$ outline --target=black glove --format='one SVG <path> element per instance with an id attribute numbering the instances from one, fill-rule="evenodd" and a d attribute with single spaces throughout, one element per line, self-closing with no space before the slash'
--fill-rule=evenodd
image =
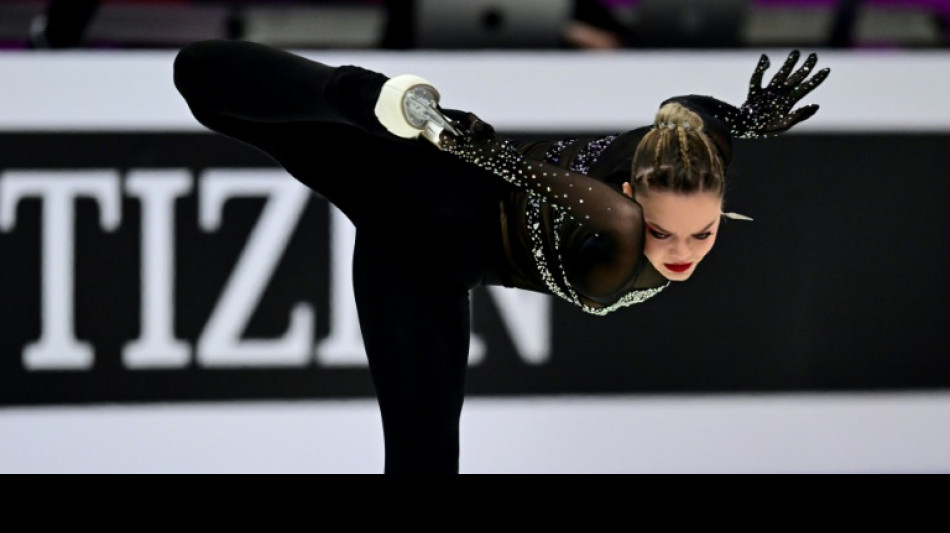
<path id="1" fill-rule="evenodd" d="M 747 100 L 739 108 L 711 97 L 694 95 L 672 98 L 664 102 L 689 100 L 689 107 L 720 120 L 734 137 L 746 139 L 770 137 L 786 132 L 795 125 L 813 116 L 819 109 L 818 105 L 812 104 L 793 111 L 794 106 L 823 82 L 830 73 L 830 68 L 823 69 L 809 79 L 809 75 L 817 63 L 817 55 L 812 52 L 799 70 L 792 72 L 800 57 L 800 52 L 796 50 L 791 53 L 783 66 L 766 87 L 762 87 L 763 75 L 770 65 L 768 57 L 763 54 L 752 76 Z"/>
<path id="2" fill-rule="evenodd" d="M 495 140 L 495 130 L 491 125 L 485 122 L 473 113 L 454 110 L 443 110 L 444 114 L 451 119 L 455 128 L 461 133 L 458 137 L 448 132 L 443 132 L 441 142 L 443 150 L 456 151 L 466 146 L 477 144 L 488 145 Z"/>

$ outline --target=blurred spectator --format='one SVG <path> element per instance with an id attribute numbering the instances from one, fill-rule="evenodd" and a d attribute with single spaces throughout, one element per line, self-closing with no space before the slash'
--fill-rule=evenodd
<path id="1" fill-rule="evenodd" d="M 905 48 L 942 47 L 947 45 L 947 25 L 950 20 L 950 0 L 755 0 L 754 7 L 759 13 L 778 13 L 782 11 L 787 15 L 795 13 L 827 13 L 829 24 L 820 45 L 835 48 Z M 790 40 L 780 45 L 795 45 L 795 41 Z M 800 23 L 805 21 L 802 17 L 798 17 Z M 776 44 L 774 38 L 769 44 Z"/>
<path id="2" fill-rule="evenodd" d="M 947 47 L 950 0 L 747 0 L 750 15 L 735 32 L 719 15 L 699 19 L 701 11 L 712 11 L 711 5 L 739 4 L 738 0 L 698 0 L 681 4 L 693 8 L 685 11 L 679 2 L 635 0 L 560 0 L 538 20 L 538 35 L 546 35 L 542 45 L 532 41 L 531 46 L 556 46 L 567 49 L 606 50 L 657 47 L 714 47 L 819 45 L 835 48 L 875 47 Z M 10 46 L 38 49 L 60 49 L 84 46 L 157 47 L 176 46 L 191 36 L 213 33 L 232 38 L 252 38 L 251 22 L 262 20 L 254 8 L 282 5 L 373 6 L 374 22 L 363 24 L 376 39 L 365 45 L 388 49 L 413 49 L 423 47 L 426 28 L 417 28 L 419 0 L 46 0 L 34 0 L 29 14 L 22 9 L 0 13 L 6 32 L 0 38 Z M 353 33 L 345 27 L 332 26 L 337 33 L 313 40 L 315 46 L 330 46 L 342 34 L 341 41 L 353 45 Z M 506 2 L 520 6 L 519 25 L 530 25 L 532 9 L 520 0 L 497 0 L 498 6 Z M 160 20 L 146 17 L 140 25 L 148 32 L 140 33 L 128 23 L 136 14 L 137 4 Z M 298 42 L 308 42 L 305 19 L 293 19 Z M 269 18 L 271 35 L 285 35 L 280 25 L 289 21 Z M 685 34 L 686 21 L 703 26 L 704 33 Z M 558 17 L 570 15 L 559 33 L 552 15 L 556 11 Z M 442 0 L 449 5 L 468 5 L 466 0 Z M 657 19 L 656 5 L 668 11 Z M 726 32 L 735 33 L 735 40 L 725 41 Z M 174 7 L 174 15 L 165 11 L 161 6 Z M 201 17 L 191 17 L 192 7 Z M 503 46 L 514 46 L 510 37 Z M 728 10 L 722 6 L 720 16 Z M 719 34 L 710 34 L 717 27 Z"/>
<path id="3" fill-rule="evenodd" d="M 79 47 L 87 44 L 87 31 L 98 13 L 103 11 L 102 7 L 112 3 L 118 6 L 140 4 L 144 7 L 152 7 L 165 5 L 182 8 L 193 6 L 210 6 L 223 7 L 230 12 L 224 37 L 233 38 L 241 38 L 243 34 L 242 21 L 242 11 L 244 7 L 317 4 L 326 5 L 343 5 L 352 4 L 369 5 L 382 4 L 387 0 L 49 0 L 44 10 L 31 23 L 28 46 L 34 49 L 58 49 Z M 155 45 L 146 41 L 145 46 Z"/>
<path id="4" fill-rule="evenodd" d="M 829 37 L 829 46 L 833 48 L 846 48 L 852 46 L 856 23 L 861 5 L 861 0 L 839 0 L 837 6 L 830 36 Z"/>
<path id="5" fill-rule="evenodd" d="M 386 18 L 384 34 L 381 40 L 381 48 L 388 49 L 403 50 L 415 48 L 415 34 L 414 13 L 415 6 L 413 0 L 387 0 L 385 4 Z"/>
<path id="6" fill-rule="evenodd" d="M 99 8 L 101 0 L 51 0 L 45 11 L 34 19 L 31 25 L 29 37 L 29 44 L 31 48 L 40 49 L 55 49 L 76 47 L 81 44 L 87 27 Z"/>
<path id="7" fill-rule="evenodd" d="M 617 0 L 575 0 L 573 17 L 565 31 L 565 40 L 567 45 L 573 48 L 595 50 L 604 50 L 628 47 L 629 29 L 616 18 L 610 8 L 617 4 Z"/>
<path id="8" fill-rule="evenodd" d="M 562 46 L 568 48 L 601 50 L 622 48 L 627 46 L 628 29 L 614 15 L 610 8 L 612 4 L 616 4 L 619 0 L 574 0 L 571 19 L 563 31 Z M 386 14 L 386 23 L 381 44 L 381 48 L 402 50 L 418 48 L 416 37 L 415 16 L 416 5 L 414 0 L 387 0 L 385 4 Z"/>

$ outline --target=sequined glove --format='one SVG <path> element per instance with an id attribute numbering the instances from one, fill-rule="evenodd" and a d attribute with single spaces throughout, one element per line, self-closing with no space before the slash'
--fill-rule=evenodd
<path id="1" fill-rule="evenodd" d="M 794 50 L 766 87 L 762 87 L 763 75 L 770 65 L 769 57 L 763 54 L 751 78 L 748 99 L 738 108 L 712 97 L 694 95 L 672 98 L 663 103 L 678 101 L 702 113 L 710 115 L 721 121 L 735 138 L 749 139 L 771 137 L 783 133 L 814 115 L 819 109 L 818 105 L 812 104 L 793 110 L 796 104 L 821 84 L 831 72 L 826 68 L 809 77 L 818 60 L 816 53 L 810 54 L 801 68 L 792 72 L 800 57 L 800 51 Z"/>
<path id="2" fill-rule="evenodd" d="M 498 138 L 493 127 L 473 113 L 454 111 L 446 111 L 446 115 L 450 118 L 457 135 L 444 130 L 441 134 L 438 145 L 442 150 L 452 154 L 462 160 L 490 171 L 518 186 L 525 186 L 523 167 L 523 157 L 512 142 Z"/>

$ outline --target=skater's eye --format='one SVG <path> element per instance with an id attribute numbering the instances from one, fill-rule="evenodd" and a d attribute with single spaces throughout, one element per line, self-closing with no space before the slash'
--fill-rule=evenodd
<path id="1" fill-rule="evenodd" d="M 652 236 L 657 239 L 662 240 L 668 239 L 671 235 L 664 233 L 662 233 L 653 229 L 649 230 Z"/>
<path id="2" fill-rule="evenodd" d="M 694 239 L 695 238 L 699 240 L 706 240 L 712 236 L 712 232 L 705 232 L 700 234 L 694 235 Z"/>

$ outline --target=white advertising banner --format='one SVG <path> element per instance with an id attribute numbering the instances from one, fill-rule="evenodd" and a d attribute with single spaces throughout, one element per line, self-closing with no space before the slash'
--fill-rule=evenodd
<path id="1" fill-rule="evenodd" d="M 711 95 L 737 105 L 744 99 L 747 84 L 762 52 L 768 54 L 773 64 L 765 78 L 779 69 L 789 50 L 743 51 L 690 53 L 668 52 L 566 53 L 546 52 L 462 53 L 442 52 L 387 53 L 383 52 L 299 51 L 305 56 L 332 65 L 355 64 L 392 76 L 409 72 L 428 78 L 441 90 L 445 106 L 475 112 L 501 130 L 526 131 L 621 131 L 651 120 L 660 102 L 671 96 L 693 93 Z M 74 130 L 195 131 L 200 129 L 172 84 L 174 52 L 39 52 L 0 54 L 0 130 L 27 131 Z M 844 52 L 819 50 L 818 68 L 832 68 L 830 79 L 803 101 L 821 104 L 820 113 L 795 131 L 950 131 L 950 108 L 946 105 L 950 84 L 950 54 L 930 51 L 898 51 Z"/>

